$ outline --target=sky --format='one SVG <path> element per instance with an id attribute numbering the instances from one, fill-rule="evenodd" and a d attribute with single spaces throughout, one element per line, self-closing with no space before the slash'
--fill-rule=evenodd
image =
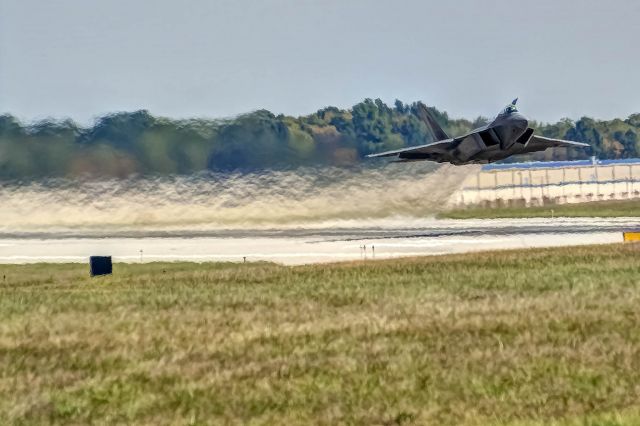
<path id="1" fill-rule="evenodd" d="M 565 117 L 576 119 L 585 115 L 603 119 L 625 117 L 640 110 L 639 70 L 640 4 L 637 0 L 486 0 L 431 1 L 427 0 L 170 0 L 0 0 L 0 113 L 10 113 L 27 122 L 48 117 L 71 118 L 85 125 L 104 113 L 147 109 L 153 114 L 176 118 L 199 117 L 229 117 L 261 108 L 290 115 L 308 114 L 330 105 L 347 108 L 367 97 L 410 102 L 419 100 L 449 112 L 454 117 L 491 116 L 517 96 L 521 112 L 531 118 L 548 122 Z"/>

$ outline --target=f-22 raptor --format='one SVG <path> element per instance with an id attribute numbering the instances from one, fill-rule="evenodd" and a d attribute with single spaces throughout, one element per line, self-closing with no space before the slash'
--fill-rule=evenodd
<path id="1" fill-rule="evenodd" d="M 516 105 L 517 97 L 486 125 L 473 130 L 469 133 L 458 137 L 451 138 L 443 131 L 425 105 L 419 101 L 417 111 L 419 117 L 432 132 L 437 141 L 424 145 L 410 147 L 398 150 L 372 154 L 367 157 L 397 157 L 399 162 L 420 161 L 427 160 L 442 163 L 447 162 L 455 165 L 491 163 L 514 155 L 534 152 L 556 147 L 575 148 L 589 148 L 588 144 L 578 142 L 555 139 L 534 135 L 534 129 L 530 127 L 527 119 L 518 112 Z"/>

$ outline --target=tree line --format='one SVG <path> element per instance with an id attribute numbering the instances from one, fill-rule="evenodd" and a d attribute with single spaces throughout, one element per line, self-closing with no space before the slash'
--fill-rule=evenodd
<path id="1" fill-rule="evenodd" d="M 259 110 L 226 120 L 209 120 L 205 119 L 175 120 L 151 115 L 148 111 L 120 112 L 101 117 L 90 127 L 82 127 L 71 120 L 47 120 L 25 124 L 9 114 L 0 116 L 0 180 L 17 180 L 62 177 L 125 177 L 133 175 L 155 175 L 188 174 L 205 170 L 220 171 L 250 171 L 320 165 L 348 166 L 361 162 L 367 154 L 427 143 L 435 138 L 417 115 L 417 103 L 406 104 L 398 100 L 391 107 L 378 99 L 366 99 L 349 109 L 326 107 L 310 115 L 295 117 L 274 114 L 266 110 Z M 640 114 L 633 114 L 627 118 L 604 121 L 584 117 L 576 121 L 564 119 L 556 123 L 530 123 L 545 136 L 589 143 L 598 158 L 631 158 L 639 155 Z M 448 114 L 433 107 L 428 107 L 448 135 L 460 135 L 486 123 L 487 118 L 479 117 L 474 120 L 450 118 Z M 551 160 L 584 158 L 586 153 L 576 150 L 555 149 L 516 158 L 509 161 Z"/>

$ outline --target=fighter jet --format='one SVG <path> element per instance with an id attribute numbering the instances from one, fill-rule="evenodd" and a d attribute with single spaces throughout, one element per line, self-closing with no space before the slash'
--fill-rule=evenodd
<path id="1" fill-rule="evenodd" d="M 526 118 L 518 112 L 516 105 L 517 97 L 508 105 L 488 124 L 459 137 L 450 138 L 441 128 L 424 104 L 418 103 L 418 116 L 432 132 L 437 141 L 425 145 L 415 146 L 397 150 L 368 155 L 368 157 L 397 157 L 399 162 L 418 161 L 428 160 L 442 163 L 447 162 L 455 165 L 491 163 L 514 155 L 542 151 L 548 148 L 560 147 L 571 148 L 589 148 L 588 144 L 551 138 L 535 135 Z"/>

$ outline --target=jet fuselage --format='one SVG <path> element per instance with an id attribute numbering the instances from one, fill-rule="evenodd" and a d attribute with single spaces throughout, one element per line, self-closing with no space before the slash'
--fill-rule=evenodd
<path id="1" fill-rule="evenodd" d="M 442 163 L 446 162 L 458 165 L 478 163 L 483 164 L 498 161 L 514 155 L 542 151 L 548 148 L 575 148 L 588 149 L 590 145 L 583 143 L 534 135 L 534 129 L 530 127 L 527 119 L 516 108 L 517 97 L 493 119 L 488 124 L 461 136 L 449 138 L 425 105 L 419 102 L 417 106 L 418 117 L 424 122 L 428 130 L 432 131 L 433 142 L 427 144 L 373 154 L 367 157 L 397 157 L 399 162 L 428 160 Z"/>
<path id="2" fill-rule="evenodd" d="M 461 141 L 456 150 L 459 155 L 460 163 L 485 163 L 497 161 L 522 152 L 531 137 L 534 130 L 528 127 L 528 120 L 521 114 L 517 112 L 511 112 L 507 114 L 501 113 L 487 125 L 473 130 L 469 133 L 469 137 Z"/>

